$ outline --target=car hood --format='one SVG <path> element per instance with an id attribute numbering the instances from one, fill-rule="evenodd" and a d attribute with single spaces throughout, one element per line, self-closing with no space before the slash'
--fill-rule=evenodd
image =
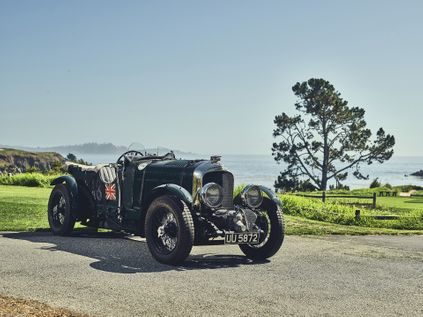
<path id="1" fill-rule="evenodd" d="M 155 187 L 163 184 L 170 183 L 180 185 L 190 192 L 192 191 L 193 176 L 194 172 L 197 174 L 203 175 L 210 171 L 216 171 L 225 169 L 219 162 L 215 163 L 208 160 L 184 160 L 176 160 L 154 161 L 145 167 L 144 181 L 149 188 Z"/>

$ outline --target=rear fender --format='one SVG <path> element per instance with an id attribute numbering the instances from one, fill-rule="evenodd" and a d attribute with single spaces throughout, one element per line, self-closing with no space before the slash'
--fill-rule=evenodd
<path id="1" fill-rule="evenodd" d="M 78 207 L 78 186 L 76 181 L 72 176 L 64 175 L 66 176 L 61 176 L 55 179 L 51 182 L 51 185 L 64 184 L 67 188 L 69 192 L 71 200 L 71 207 L 73 211 L 76 211 Z"/>

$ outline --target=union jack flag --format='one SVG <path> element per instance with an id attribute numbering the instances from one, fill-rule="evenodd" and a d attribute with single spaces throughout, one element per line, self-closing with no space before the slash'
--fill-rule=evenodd
<path id="1" fill-rule="evenodd" d="M 115 184 L 106 184 L 105 187 L 105 196 L 106 200 L 116 200 L 116 188 Z"/>

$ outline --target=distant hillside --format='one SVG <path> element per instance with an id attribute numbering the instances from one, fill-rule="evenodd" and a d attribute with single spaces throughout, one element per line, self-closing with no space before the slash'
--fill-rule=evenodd
<path id="1" fill-rule="evenodd" d="M 60 154 L 52 152 L 30 152 L 21 150 L 6 148 L 0 148 L 0 172 L 12 173 L 27 172 L 25 171 L 36 170 L 46 172 L 50 171 L 52 168 L 63 165 L 65 160 Z"/>
<path id="2" fill-rule="evenodd" d="M 117 146 L 110 143 L 100 143 L 90 142 L 92 143 L 87 143 L 76 145 L 66 145 L 51 147 L 47 147 L 27 148 L 36 152 L 40 151 L 66 153 L 91 154 L 116 154 L 121 153 L 127 150 L 127 147 L 123 146 Z"/>
<path id="3" fill-rule="evenodd" d="M 36 152 L 56 152 L 61 153 L 65 155 L 69 153 L 77 154 L 81 155 L 86 154 L 120 154 L 128 150 L 128 146 L 118 146 L 111 143 L 99 143 L 92 142 L 76 145 L 65 145 L 49 147 L 36 147 L 14 146 L 12 147 L 19 149 L 27 151 Z M 180 155 L 187 154 L 196 154 L 189 152 L 184 152 L 179 150 L 171 149 L 159 146 L 151 149 L 147 149 L 147 152 L 154 153 L 158 150 L 162 153 L 165 151 L 170 152 L 168 151 L 173 150 L 176 154 Z M 5 147 L 11 147 L 9 146 L 4 146 L 0 145 L 0 148 Z"/>

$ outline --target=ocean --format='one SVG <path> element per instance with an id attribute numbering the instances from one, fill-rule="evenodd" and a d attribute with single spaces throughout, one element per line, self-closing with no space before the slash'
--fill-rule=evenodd
<path id="1" fill-rule="evenodd" d="M 351 188 L 359 188 L 368 187 L 373 179 L 378 178 L 380 182 L 395 185 L 400 185 L 413 184 L 423 186 L 423 178 L 411 176 L 406 176 L 412 173 L 423 169 L 423 157 L 394 156 L 388 161 L 382 164 L 375 163 L 369 166 L 363 164 L 361 170 L 364 175 L 369 175 L 369 180 L 358 180 L 352 174 L 353 170 L 350 171 L 349 176 L 344 183 Z M 236 185 L 241 184 L 251 184 L 249 183 L 260 184 L 272 188 L 275 180 L 283 168 L 283 163 L 278 165 L 270 154 L 268 155 L 222 155 L 222 162 L 224 166 L 234 174 Z M 119 155 L 76 154 L 78 157 L 94 164 L 103 163 L 115 162 Z M 197 159 L 208 159 L 209 155 L 186 155 L 176 158 Z"/>

